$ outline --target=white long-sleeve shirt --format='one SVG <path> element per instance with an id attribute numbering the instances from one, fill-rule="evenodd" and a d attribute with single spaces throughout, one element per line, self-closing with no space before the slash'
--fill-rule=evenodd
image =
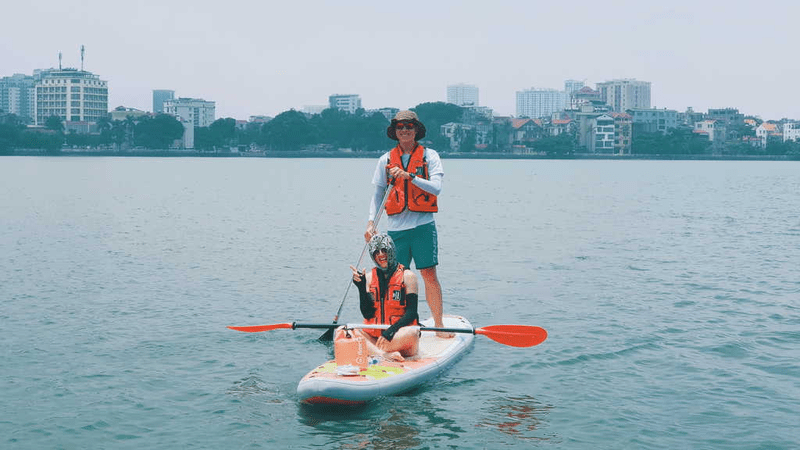
<path id="1" fill-rule="evenodd" d="M 429 193 L 438 196 L 441 192 L 444 173 L 440 157 L 434 149 L 424 148 L 424 156 L 427 162 L 429 179 L 424 179 L 417 177 L 412 180 L 413 184 Z M 434 213 L 413 212 L 407 209 L 400 213 L 388 216 L 386 228 L 390 231 L 400 231 L 414 228 L 434 221 Z M 389 151 L 379 158 L 372 180 L 375 190 L 370 203 L 369 220 L 374 220 L 379 206 L 383 198 L 387 184 L 386 169 L 389 159 Z"/>

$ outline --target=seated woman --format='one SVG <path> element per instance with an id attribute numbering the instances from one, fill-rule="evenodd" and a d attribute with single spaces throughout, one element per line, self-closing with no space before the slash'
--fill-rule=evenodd
<path id="1" fill-rule="evenodd" d="M 353 283 L 359 288 L 360 308 L 366 324 L 384 324 L 391 325 L 386 329 L 360 329 L 356 331 L 366 338 L 367 345 L 371 353 L 399 362 L 417 353 L 420 334 L 419 329 L 406 326 L 418 324 L 418 285 L 416 275 L 397 262 L 395 255 L 395 247 L 391 238 L 386 234 L 377 234 L 370 239 L 368 246 L 370 254 L 376 266 L 371 272 L 359 271 L 354 267 L 350 266 L 353 273 Z"/>

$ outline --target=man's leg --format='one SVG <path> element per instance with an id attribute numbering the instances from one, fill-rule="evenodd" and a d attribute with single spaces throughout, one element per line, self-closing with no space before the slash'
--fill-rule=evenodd
<path id="1" fill-rule="evenodd" d="M 418 269 L 424 281 L 425 287 L 425 292 L 426 300 L 432 315 L 435 323 L 435 327 L 443 327 L 443 311 L 441 286 L 437 275 L 436 266 L 423 269 Z M 450 338 L 454 337 L 454 333 L 441 332 L 437 332 L 437 337 Z"/>

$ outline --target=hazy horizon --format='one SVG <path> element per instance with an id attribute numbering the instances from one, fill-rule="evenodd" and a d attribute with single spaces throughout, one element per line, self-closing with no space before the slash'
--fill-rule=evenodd
<path id="1" fill-rule="evenodd" d="M 144 1 L 117 5 L 89 0 L 78 10 L 72 4 L 45 0 L 31 4 L 15 3 L 4 6 L 8 19 L 0 31 L 0 77 L 58 66 L 58 51 L 63 53 L 62 66 L 80 68 L 80 45 L 86 48 L 84 67 L 109 82 L 109 110 L 121 106 L 151 111 L 153 89 L 173 89 L 177 96 L 216 101 L 216 116 L 245 119 L 252 115 L 270 115 L 311 105 L 326 105 L 331 94 L 358 94 L 365 109 L 388 107 L 407 108 L 424 102 L 445 101 L 447 85 L 465 83 L 479 87 L 480 105 L 492 108 L 497 115 L 516 115 L 516 92 L 534 87 L 563 90 L 566 79 L 583 80 L 589 87 L 610 79 L 629 78 L 651 82 L 652 107 L 701 111 L 729 107 L 763 119 L 800 118 L 800 104 L 787 98 L 798 72 L 793 42 L 800 41 L 795 21 L 800 15 L 800 5 L 769 0 L 752 7 L 742 2 L 680 0 L 661 5 L 631 1 L 550 3 L 502 1 L 490 6 L 474 1 L 379 3 L 360 1 L 330 3 L 317 0 L 299 3 L 275 2 Z"/>

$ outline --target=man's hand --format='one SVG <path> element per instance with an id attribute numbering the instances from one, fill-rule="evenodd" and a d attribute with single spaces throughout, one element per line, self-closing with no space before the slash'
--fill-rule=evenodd
<path id="1" fill-rule="evenodd" d="M 373 221 L 369 221 L 364 235 L 365 239 L 365 241 L 369 242 L 369 241 L 377 232 L 375 228 L 374 223 Z"/>

